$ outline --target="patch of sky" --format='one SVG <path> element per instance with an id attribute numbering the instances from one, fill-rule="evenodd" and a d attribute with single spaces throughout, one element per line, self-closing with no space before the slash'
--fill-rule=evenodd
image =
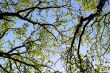
<path id="1" fill-rule="evenodd" d="M 55 64 L 50 65 L 50 67 L 57 71 L 57 70 L 63 72 L 64 70 L 64 69 L 61 57 L 59 54 L 57 54 L 53 56 L 49 59 L 55 63 Z"/>
<path id="2" fill-rule="evenodd" d="M 17 0 L 11 0 L 15 3 L 17 3 L 19 1 Z"/>
<path id="3" fill-rule="evenodd" d="M 1 57 L 0 60 L 0 64 L 3 65 L 5 63 L 4 60 L 3 61 Z"/>
<path id="4" fill-rule="evenodd" d="M 102 10 L 102 14 L 105 14 L 110 12 L 110 0 L 107 0 Z"/>

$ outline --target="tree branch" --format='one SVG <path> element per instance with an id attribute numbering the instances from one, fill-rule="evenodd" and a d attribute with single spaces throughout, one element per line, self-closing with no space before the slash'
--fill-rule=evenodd
<path id="1" fill-rule="evenodd" d="M 8 73 L 11 73 L 3 67 L 2 66 L 1 64 L 0 67 L 0 68 L 4 69 L 2 70 Z"/>
<path id="2" fill-rule="evenodd" d="M 85 23 L 82 31 L 79 37 L 78 51 L 77 51 L 78 59 L 79 59 L 80 64 L 83 64 L 81 63 L 81 56 L 80 56 L 80 44 L 81 44 L 81 40 L 84 33 L 85 32 L 85 29 L 87 25 L 88 25 L 91 20 L 94 19 L 94 17 L 98 16 L 101 13 L 102 9 L 106 1 L 108 0 L 100 0 L 99 5 L 97 6 L 97 12 L 88 16 L 89 16 L 84 18 L 82 17 L 80 18 L 80 21 L 79 24 L 77 26 L 71 43 L 70 49 L 69 48 L 68 55 L 71 56 L 69 58 L 71 60 L 72 57 L 72 52 L 74 52 L 72 51 L 72 48 L 74 48 L 74 42 L 75 42 L 75 40 L 80 28 L 82 27 L 84 21 L 87 21 L 86 23 Z M 84 73 L 85 72 L 82 66 L 80 65 L 80 69 Z M 88 21 L 87 20 L 88 20 Z M 74 54 L 74 53 L 73 53 Z"/>

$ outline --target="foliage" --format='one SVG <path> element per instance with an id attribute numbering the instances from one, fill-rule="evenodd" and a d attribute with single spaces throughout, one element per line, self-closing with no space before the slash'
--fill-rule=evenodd
<path id="1" fill-rule="evenodd" d="M 103 12 L 103 8 L 106 9 L 104 5 L 110 2 L 107 0 L 1 0 L 0 3 L 0 72 L 5 73 L 37 73 L 69 73 L 105 73 L 110 71 L 109 59 L 110 53 L 109 48 L 110 50 L 110 24 L 109 26 L 110 20 L 110 11 L 109 11 L 105 14 L 101 14 L 106 12 Z M 58 69 L 60 70 L 55 69 L 55 65 L 61 61 L 59 66 L 61 66 L 62 70 Z"/>

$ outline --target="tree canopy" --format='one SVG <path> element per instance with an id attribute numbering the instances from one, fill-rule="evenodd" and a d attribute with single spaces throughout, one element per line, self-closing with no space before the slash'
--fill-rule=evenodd
<path id="1" fill-rule="evenodd" d="M 110 72 L 110 40 L 110 8 L 109 0 L 0 0 L 0 72 L 3 73 L 105 73 Z M 55 66 L 60 68 L 56 70 Z M 56 66 L 57 63 L 60 64 Z"/>

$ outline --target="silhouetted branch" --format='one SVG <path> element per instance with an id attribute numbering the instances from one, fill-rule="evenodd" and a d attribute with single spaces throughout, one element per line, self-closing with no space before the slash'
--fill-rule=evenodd
<path id="1" fill-rule="evenodd" d="M 0 39 L 2 39 L 8 30 L 7 28 L 3 33 L 0 33 Z"/>
<path id="2" fill-rule="evenodd" d="M 3 67 L 2 66 L 1 64 L 0 67 L 1 69 L 2 67 L 3 71 L 5 71 L 7 73 L 11 73 Z"/>
<path id="3" fill-rule="evenodd" d="M 97 7 L 97 12 L 88 16 L 88 17 L 83 18 L 82 16 L 80 19 L 80 21 L 76 28 L 73 38 L 71 44 L 70 48 L 68 52 L 69 58 L 70 61 L 74 53 L 72 49 L 74 49 L 74 45 L 76 37 L 81 27 L 84 28 L 83 29 L 79 37 L 78 51 L 77 52 L 78 57 L 80 64 L 81 65 L 81 61 L 80 50 L 80 46 L 83 34 L 84 34 L 86 27 L 92 19 L 93 19 L 100 14 L 104 5 L 106 1 L 107 0 L 100 0 L 100 1 Z M 85 72 L 82 66 L 81 67 L 80 65 L 80 70 L 84 73 L 85 73 Z M 85 21 L 88 21 L 84 24 L 82 23 Z M 83 27 L 81 26 L 83 25 L 85 26 Z"/>

